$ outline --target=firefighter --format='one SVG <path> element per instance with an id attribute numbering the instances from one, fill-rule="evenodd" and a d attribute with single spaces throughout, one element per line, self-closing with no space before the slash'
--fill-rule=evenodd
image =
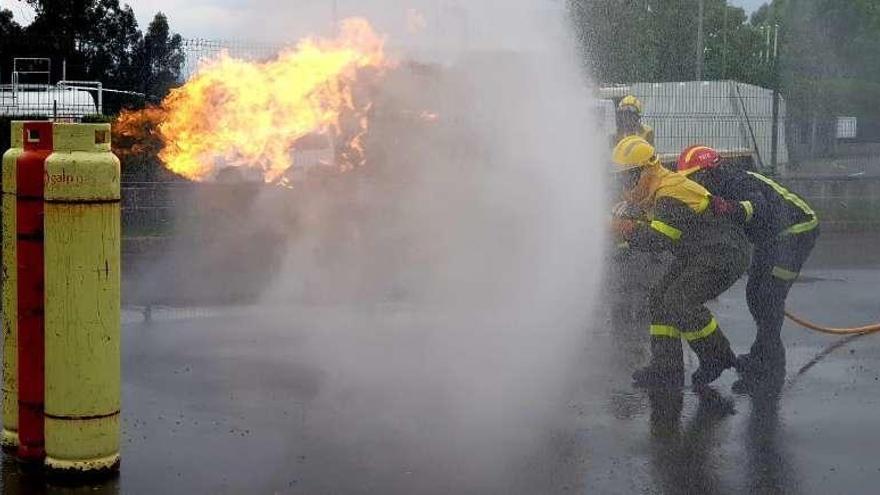
<path id="1" fill-rule="evenodd" d="M 653 278 L 643 276 L 647 268 L 662 268 L 664 261 L 660 253 L 634 252 L 628 249 L 619 249 L 614 257 L 612 268 L 615 272 L 613 278 L 617 283 L 616 292 L 621 293 L 624 297 L 615 298 L 612 313 L 615 322 L 625 322 L 639 316 L 645 308 L 632 302 L 638 297 L 632 297 L 649 291 Z M 627 95 L 619 101 L 616 114 L 617 131 L 610 139 L 610 145 L 612 149 L 624 138 L 628 136 L 640 136 L 653 146 L 654 142 L 654 130 L 649 126 L 641 123 L 641 118 L 643 107 L 641 101 L 633 95 Z"/>
<path id="2" fill-rule="evenodd" d="M 739 358 L 739 368 L 746 376 L 752 371 L 761 371 L 777 362 L 784 362 L 785 354 L 781 336 L 786 299 L 792 285 L 813 248 L 819 233 L 817 215 L 805 201 L 772 179 L 724 162 L 717 151 L 705 146 L 693 146 L 683 151 L 677 162 L 677 170 L 705 187 L 711 192 L 731 200 L 729 215 L 743 223 L 747 236 L 755 247 L 746 290 L 748 307 L 756 322 L 757 334 L 749 353 Z"/>
<path id="3" fill-rule="evenodd" d="M 674 258 L 667 273 L 651 291 L 649 298 L 651 357 L 650 363 L 633 374 L 634 384 L 640 387 L 669 386 L 681 387 L 685 383 L 681 338 L 685 339 L 699 357 L 699 367 L 691 378 L 696 387 L 715 381 L 727 369 L 735 366 L 736 358 L 716 319 L 704 304 L 720 295 L 742 276 L 748 266 L 748 242 L 741 225 L 714 213 L 732 208 L 724 198 L 711 196 L 705 188 L 681 175 L 664 168 L 655 153 L 654 147 L 641 137 L 631 136 L 623 139 L 613 150 L 613 160 L 624 184 L 624 201 L 616 207 L 612 225 L 619 241 L 626 241 L 631 249 L 671 252 Z"/>
<path id="4" fill-rule="evenodd" d="M 615 145 L 627 136 L 640 136 L 654 146 L 654 130 L 649 126 L 641 122 L 641 118 L 643 110 L 641 101 L 633 95 L 628 95 L 619 101 L 617 112 L 617 132 L 613 145 Z"/>

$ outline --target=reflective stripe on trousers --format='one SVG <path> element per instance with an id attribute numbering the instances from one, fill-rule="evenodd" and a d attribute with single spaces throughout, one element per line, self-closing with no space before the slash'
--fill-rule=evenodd
<path id="1" fill-rule="evenodd" d="M 796 280 L 799 275 L 799 273 L 787 269 L 779 266 L 774 266 L 771 273 L 774 277 L 787 282 Z"/>
<path id="2" fill-rule="evenodd" d="M 650 336 L 655 337 L 678 338 L 682 337 L 689 342 L 693 342 L 705 339 L 717 331 L 719 326 L 717 320 L 713 317 L 707 325 L 701 329 L 694 331 L 680 331 L 675 326 L 658 324 L 652 324 L 650 327 Z"/>
<path id="3" fill-rule="evenodd" d="M 676 327 L 668 325 L 652 324 L 650 327 L 650 336 L 656 337 L 680 338 L 681 333 Z"/>

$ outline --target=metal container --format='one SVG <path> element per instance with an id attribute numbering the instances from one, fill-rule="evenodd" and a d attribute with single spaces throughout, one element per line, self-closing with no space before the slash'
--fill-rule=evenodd
<path id="1" fill-rule="evenodd" d="M 17 274 L 16 244 L 17 240 L 16 217 L 16 161 L 23 152 L 23 126 L 21 121 L 12 121 L 11 126 L 11 147 L 3 154 L 2 161 L 2 221 L 2 275 L 0 279 L 0 297 L 2 297 L 3 367 L 3 375 L 2 386 L 3 430 L 0 436 L 0 445 L 4 449 L 12 449 L 18 446 L 17 330 Z"/>
<path id="2" fill-rule="evenodd" d="M 46 161 L 45 191 L 46 331 L 46 395 L 45 399 L 46 465 L 48 469 L 74 475 L 116 470 L 119 464 L 121 371 L 120 364 L 120 162 L 110 149 L 110 124 L 69 124 L 55 123 L 54 128 L 54 152 Z"/>
<path id="3" fill-rule="evenodd" d="M 16 161 L 16 229 L 18 354 L 18 373 L 19 443 L 17 454 L 22 462 L 42 462 L 44 455 L 44 434 L 43 411 L 44 387 L 44 315 L 43 190 L 45 163 L 52 150 L 53 135 L 51 122 L 28 122 L 23 124 L 23 151 Z"/>

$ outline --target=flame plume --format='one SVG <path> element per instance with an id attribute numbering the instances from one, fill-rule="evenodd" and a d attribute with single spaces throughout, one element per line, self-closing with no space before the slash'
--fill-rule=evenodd
<path id="1" fill-rule="evenodd" d="M 234 58 L 225 53 L 204 63 L 197 74 L 182 86 L 171 91 L 158 108 L 123 113 L 117 121 L 117 133 L 130 136 L 137 131 L 129 128 L 135 123 L 142 129 L 144 121 L 154 122 L 163 146 L 158 156 L 169 170 L 195 181 L 216 179 L 218 173 L 230 167 L 240 169 L 246 177 L 256 175 L 266 182 L 287 183 L 285 173 L 292 168 L 298 141 L 317 135 L 327 136 L 336 151 L 336 165 L 343 171 L 362 164 L 364 160 L 362 142 L 368 128 L 369 102 L 360 101 L 355 92 L 357 85 L 375 75 L 380 75 L 391 65 L 384 53 L 384 37 L 377 35 L 366 19 L 352 18 L 341 22 L 338 36 L 331 40 L 308 38 L 283 51 L 273 61 L 251 62 Z"/>

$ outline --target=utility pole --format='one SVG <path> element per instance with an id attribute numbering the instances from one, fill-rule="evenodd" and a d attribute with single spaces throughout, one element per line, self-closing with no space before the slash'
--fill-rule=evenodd
<path id="1" fill-rule="evenodd" d="M 724 11 L 723 28 L 722 26 L 723 38 L 722 67 L 721 78 L 727 80 L 727 69 L 728 49 L 729 51 L 728 42 L 728 18 L 729 8 L 725 5 Z"/>
<path id="2" fill-rule="evenodd" d="M 703 78 L 704 53 L 705 49 L 704 44 L 704 0 L 698 0 L 698 24 L 697 35 L 695 79 L 700 82 Z"/>
<path id="3" fill-rule="evenodd" d="M 775 24 L 772 29 L 773 38 L 771 56 L 770 62 L 771 66 L 772 102 L 772 108 L 771 151 L 771 174 L 776 174 L 778 170 L 779 125 L 779 116 L 780 96 L 779 89 L 781 82 L 780 74 L 778 46 L 779 29 L 779 25 Z"/>

